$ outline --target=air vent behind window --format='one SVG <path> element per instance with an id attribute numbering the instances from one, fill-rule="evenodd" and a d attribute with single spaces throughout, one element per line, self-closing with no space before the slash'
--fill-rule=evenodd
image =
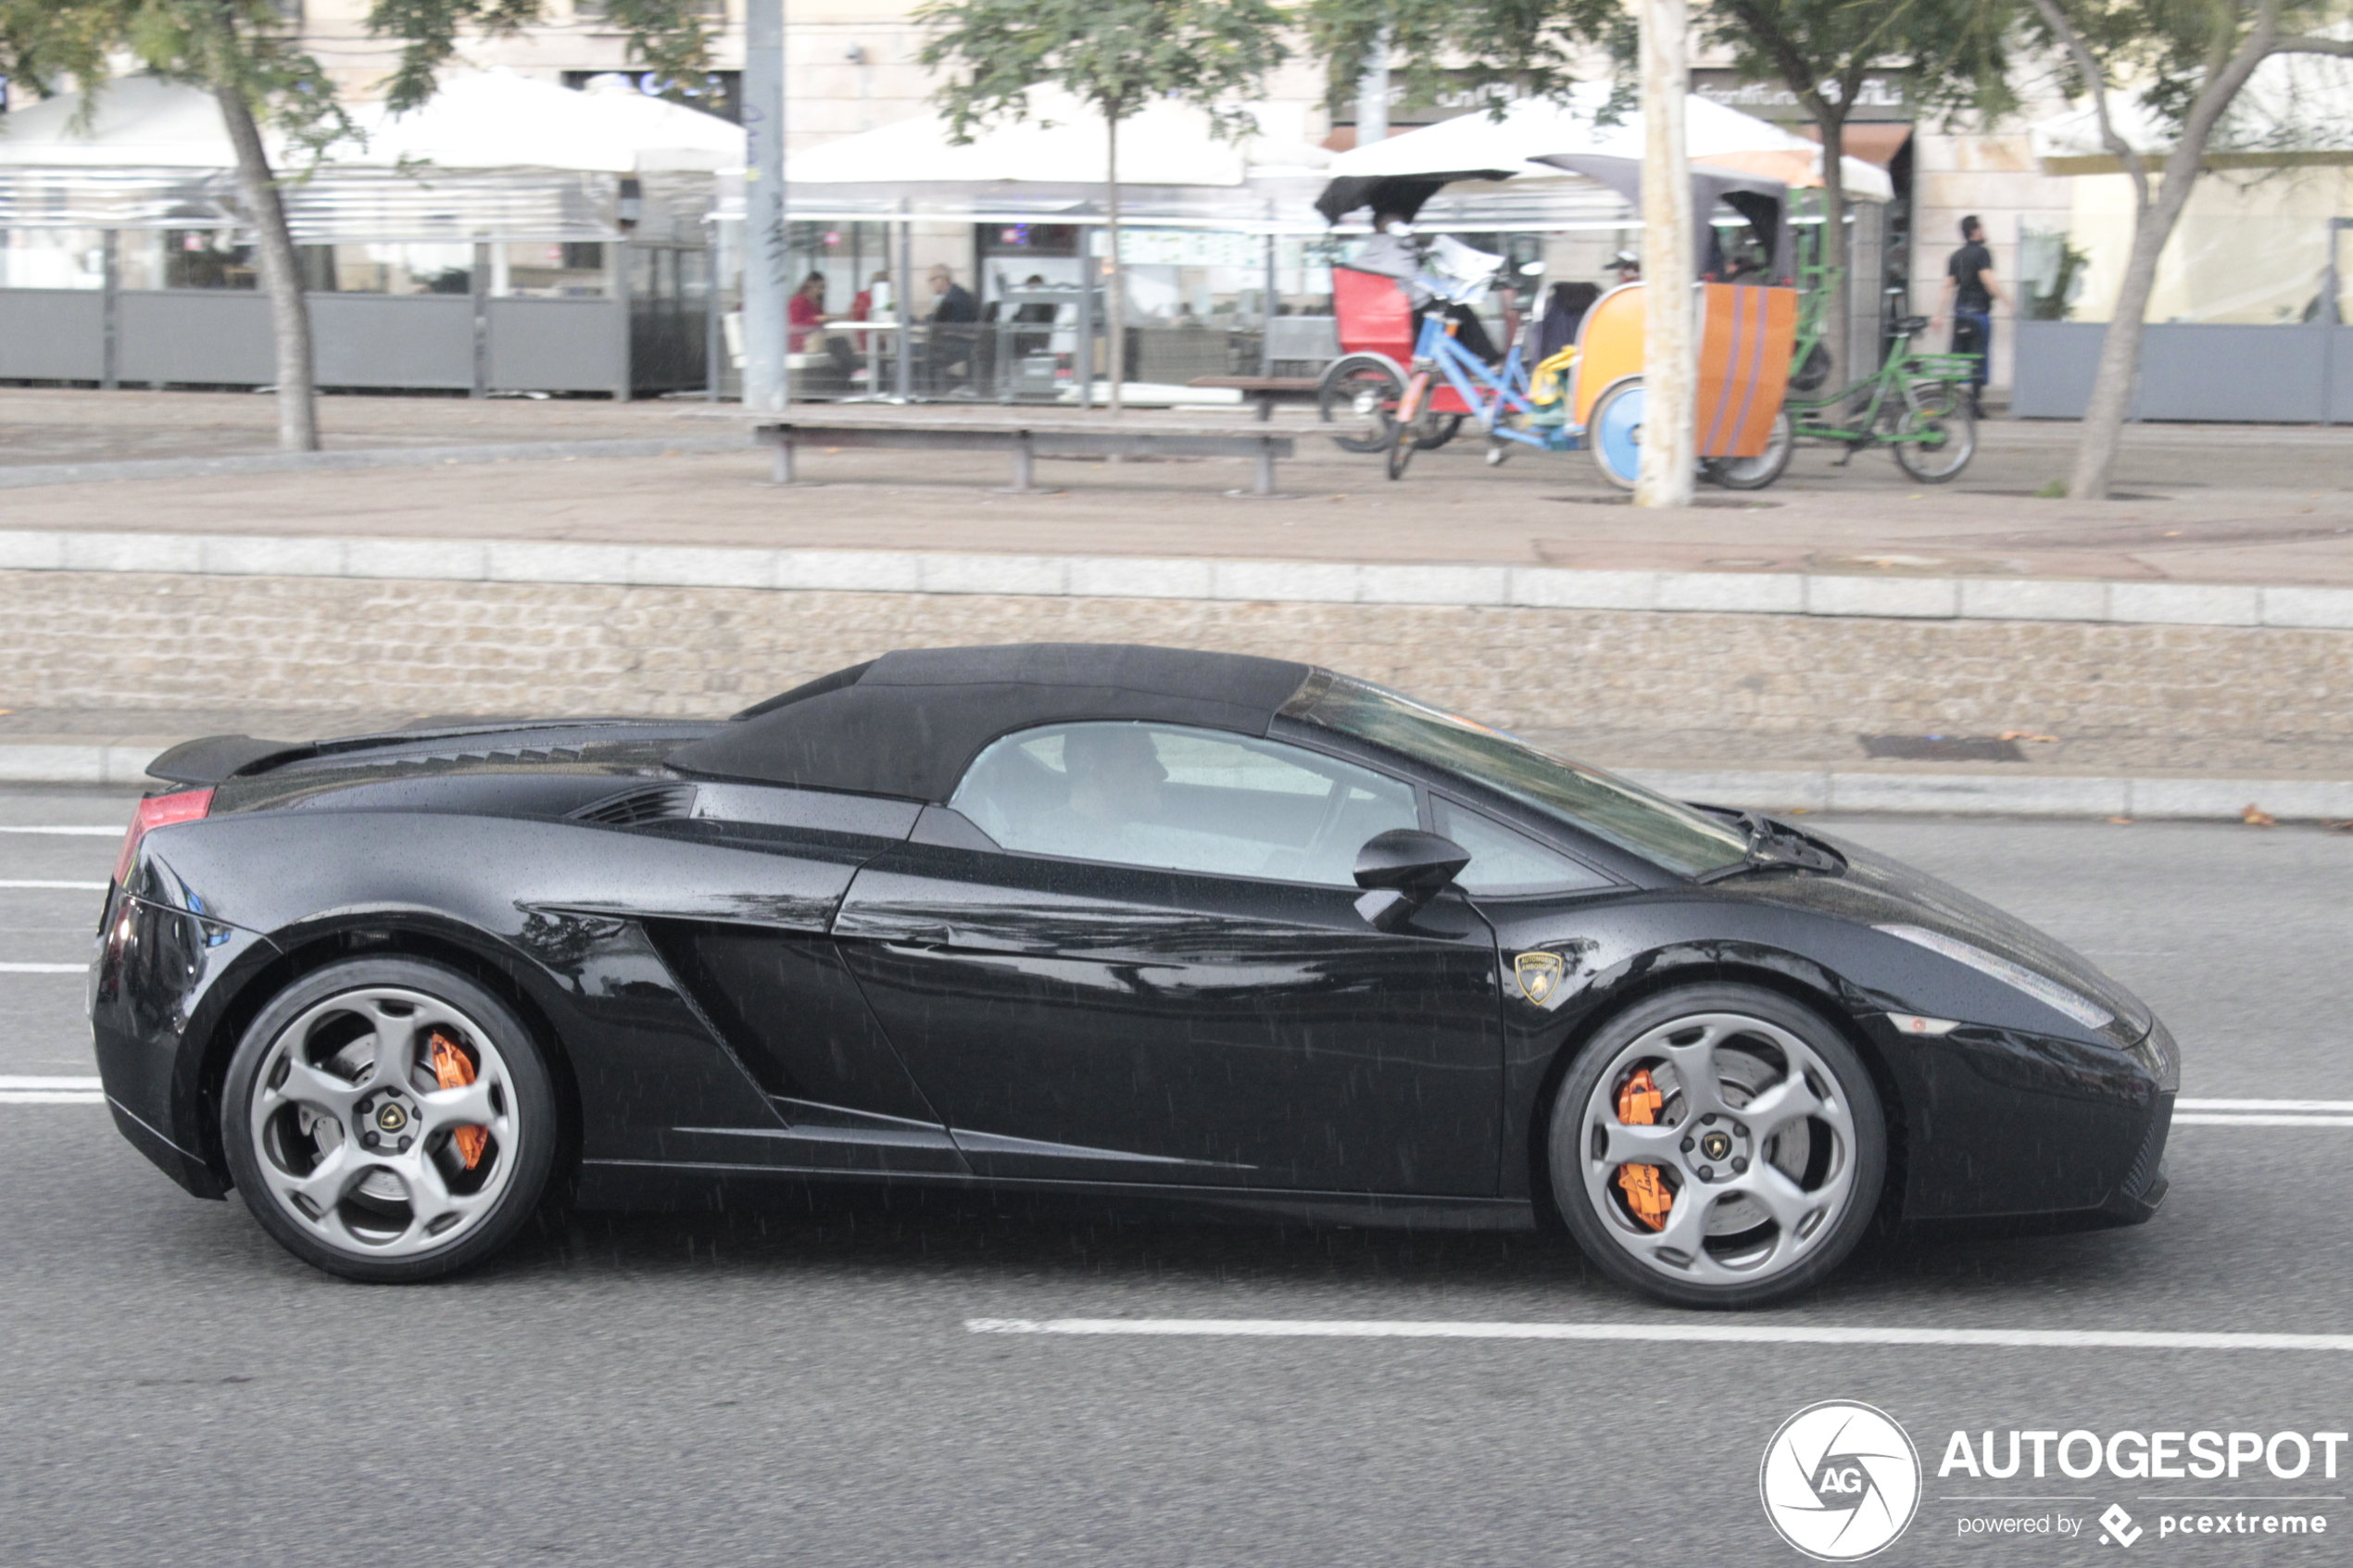
<path id="1" fill-rule="evenodd" d="M 573 813 L 573 821 L 614 827 L 632 827 L 658 822 L 686 819 L 692 815 L 697 786 L 680 784 L 640 787 L 594 803 Z"/>

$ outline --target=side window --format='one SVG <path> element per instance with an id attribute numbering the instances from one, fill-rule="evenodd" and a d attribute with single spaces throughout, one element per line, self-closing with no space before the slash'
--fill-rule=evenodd
<path id="1" fill-rule="evenodd" d="M 950 803 L 1009 850 L 1204 873 L 1353 887 L 1355 854 L 1365 840 L 1385 830 L 1418 825 L 1412 786 L 1346 762 L 1283 744 L 1184 727 L 1126 722 L 1087 722 L 1039 727 L 996 741 L 975 760 Z"/>
<path id="2" fill-rule="evenodd" d="M 1476 811 L 1459 806 L 1441 797 L 1433 797 L 1435 830 L 1470 852 L 1473 859 L 1457 879 L 1457 884 L 1469 894 L 1498 897 L 1591 890 L 1612 885 L 1609 879 L 1573 859 Z"/>

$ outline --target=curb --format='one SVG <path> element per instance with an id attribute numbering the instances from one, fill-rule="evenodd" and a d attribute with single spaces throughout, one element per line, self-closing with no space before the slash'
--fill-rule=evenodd
<path id="1" fill-rule="evenodd" d="M 1768 769 L 1711 771 L 1629 768 L 1621 774 L 1674 797 L 1769 809 L 2048 817 L 2129 817 L 2151 819 L 2235 820 L 2253 803 L 2281 819 L 2353 819 L 2353 781 L 1878 772 Z M 0 784 L 149 786 L 145 767 L 167 747 L 153 743 L 78 745 L 0 743 Z"/>
<path id="2" fill-rule="evenodd" d="M 2353 630 L 2353 588 L 2136 583 L 2039 579 L 1880 578 L 1819 574 L 1592 570 L 1487 565 L 1395 565 L 1265 560 L 641 546 L 523 541 L 0 530 L 0 570 L 140 572 L 813 591 L 1432 606 L 1858 618 Z M 211 459 L 203 463 L 362 467 L 508 460 L 497 454 L 548 455 L 549 446 L 457 448 Z M 654 441 L 559 444 L 583 456 L 735 448 L 730 445 Z"/>
<path id="3" fill-rule="evenodd" d="M 255 473 L 422 467 L 561 458 L 656 457 L 674 452 L 705 453 L 751 449 L 750 439 L 693 436 L 667 438 L 627 438 L 402 448 L 371 448 L 303 453 L 270 453 L 208 458 L 173 458 L 0 467 L 0 490 L 114 481 L 193 478 Z"/>

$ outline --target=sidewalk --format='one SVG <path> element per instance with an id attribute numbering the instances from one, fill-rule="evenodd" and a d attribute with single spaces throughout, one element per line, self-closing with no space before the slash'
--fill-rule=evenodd
<path id="1" fill-rule="evenodd" d="M 2212 656 L 2220 702 L 2245 681 L 2245 721 L 2228 732 L 2194 713 L 2123 728 L 1988 721 L 1965 730 L 2014 760 L 1942 759 L 1932 725 L 1904 735 L 1781 721 L 1743 730 L 1654 704 L 1579 715 L 1574 696 L 1511 721 L 1567 754 L 1653 776 L 1681 790 L 1779 806 L 2229 815 L 2252 803 L 2282 815 L 2353 816 L 2353 725 L 2266 726 L 2261 685 L 2238 660 L 2270 659 L 2281 636 L 2306 638 L 2286 684 L 2336 709 L 2353 679 L 2353 431 L 2142 426 L 2128 432 L 2122 497 L 2095 505 L 2032 496 L 2072 456 L 2072 425 L 1993 423 L 1964 482 L 1923 490 L 1875 452 L 1836 468 L 1834 453 L 1803 449 L 1783 483 L 1753 496 L 1713 492 L 1683 512 L 1635 512 L 1600 486 L 1583 455 L 1523 454 L 1497 470 L 1470 438 L 1420 457 L 1403 483 L 1388 483 L 1374 458 L 1338 452 L 1296 411 L 1275 422 L 1300 444 L 1275 501 L 1228 499 L 1239 462 L 1040 463 L 1051 496 L 1004 496 L 1000 459 L 933 453 L 805 452 L 802 487 L 770 486 L 764 453 L 729 449 L 742 415 L 692 405 L 334 398 L 321 404 L 331 446 L 347 452 L 464 447 L 503 461 L 297 472 L 186 473 L 0 489 L 0 565 L 76 572 L 248 574 L 295 594 L 306 579 L 401 578 L 470 583 L 666 583 L 862 594 L 900 608 L 927 595 L 1000 596 L 1009 617 L 988 636 L 1068 635 L 1071 612 L 1032 623 L 1019 609 L 1098 596 L 1297 611 L 1289 634 L 1326 603 L 1465 609 L 1582 607 L 1752 628 L 1756 617 L 1844 618 L 1880 639 L 1890 681 L 1983 687 L 1985 649 L 2012 646 L 2012 662 L 2042 658 L 2002 622 L 2154 628 L 2189 659 Z M 194 734 L 241 731 L 294 737 L 387 727 L 418 717 L 402 706 L 123 708 L 57 691 L 23 695 L 0 720 L 0 778 L 131 782 L 156 749 Z M 0 391 L 0 477 L 57 463 L 208 459 L 267 451 L 273 415 L 266 396 Z M 1982 627 L 1976 666 L 1940 671 L 1900 623 Z M 1755 642 L 1679 678 L 1754 682 Z M 651 444 L 673 456 L 593 456 L 542 442 Z M 1398 648 L 1394 678 L 1409 684 L 1425 662 Z M 904 616 L 849 623 L 928 634 Z M 1113 634 L 1154 635 L 1143 607 Z M 715 694 L 691 710 L 721 714 L 742 702 Z M 1542 680 L 1542 654 L 1529 647 L 1522 679 Z"/>

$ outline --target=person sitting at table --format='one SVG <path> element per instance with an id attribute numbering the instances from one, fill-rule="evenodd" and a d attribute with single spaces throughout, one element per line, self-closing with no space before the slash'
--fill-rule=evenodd
<path id="1" fill-rule="evenodd" d="M 970 380 L 980 312 L 972 293 L 954 281 L 952 270 L 942 263 L 931 268 L 928 279 L 937 301 L 930 316 L 927 361 L 935 389 L 945 390 L 953 383 Z"/>
<path id="2" fill-rule="evenodd" d="M 788 303 L 788 353 L 803 353 L 814 328 L 835 320 L 823 312 L 826 283 L 822 272 L 812 270 L 797 289 Z M 832 333 L 824 340 L 824 349 L 845 379 L 853 376 L 857 369 L 857 356 L 847 337 Z"/>

